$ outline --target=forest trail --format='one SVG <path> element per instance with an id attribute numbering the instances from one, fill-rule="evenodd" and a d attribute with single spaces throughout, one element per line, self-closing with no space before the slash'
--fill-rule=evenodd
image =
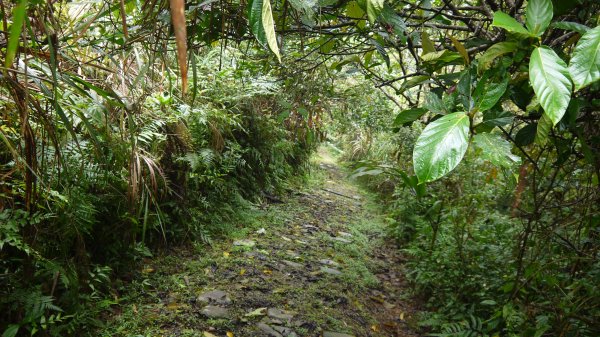
<path id="1" fill-rule="evenodd" d="M 248 213 L 247 223 L 239 224 L 229 240 L 215 240 L 212 246 L 176 250 L 164 256 L 148 260 L 139 274 L 142 280 L 132 282 L 121 296 L 119 311 L 109 318 L 103 336 L 243 336 L 299 337 L 308 336 L 339 337 L 357 336 L 417 336 L 410 328 L 414 321 L 414 310 L 406 299 L 401 257 L 393 244 L 385 240 L 385 224 L 376 204 L 368 194 L 355 186 L 327 152 L 321 149 L 314 165 L 318 168 L 303 190 L 292 193 L 281 201 L 260 205 Z"/>

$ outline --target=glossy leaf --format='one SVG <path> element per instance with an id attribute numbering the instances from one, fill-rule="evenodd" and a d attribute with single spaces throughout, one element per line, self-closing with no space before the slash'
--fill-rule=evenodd
<path id="1" fill-rule="evenodd" d="M 552 20 L 553 14 L 553 6 L 551 0 L 529 0 L 526 11 L 526 25 L 528 29 L 533 35 L 537 36 L 541 36 L 547 28 Z"/>
<path id="2" fill-rule="evenodd" d="M 508 168 L 520 162 L 520 157 L 516 156 L 511 153 L 511 147 L 510 143 L 497 134 L 489 133 L 481 133 L 483 134 L 478 134 L 473 137 L 474 143 L 477 147 L 481 149 L 481 157 L 489 161 L 493 164 L 500 167 L 506 167 Z"/>
<path id="3" fill-rule="evenodd" d="M 13 12 L 13 21 L 11 25 L 8 40 L 8 45 L 7 45 L 5 62 L 4 66 L 7 68 L 11 67 L 15 57 L 18 47 L 27 9 L 28 4 L 28 0 L 22 0 L 18 5 L 14 7 Z"/>
<path id="4" fill-rule="evenodd" d="M 418 138 L 413 151 L 413 163 L 414 169 L 420 183 L 430 182 L 443 176 L 454 169 L 461 161 L 468 147 L 469 125 L 469 118 L 464 112 L 456 112 L 437 119 L 429 124 Z"/>
<path id="5" fill-rule="evenodd" d="M 476 106 L 479 111 L 485 111 L 490 109 L 496 105 L 500 99 L 505 93 L 508 86 L 508 76 L 502 82 L 498 83 L 486 83 L 482 91 L 481 96 L 475 98 L 476 102 Z"/>
<path id="6" fill-rule="evenodd" d="M 561 120 L 569 104 L 571 97 L 572 84 L 569 78 L 569 72 L 565 62 L 550 48 L 543 46 L 535 49 L 532 53 L 529 65 L 529 78 L 540 104 L 555 126 Z"/>
<path id="7" fill-rule="evenodd" d="M 251 30 L 258 42 L 265 46 L 267 45 L 267 41 L 265 32 L 262 21 L 263 0 L 252 0 L 249 10 L 248 17 Z"/>
<path id="8" fill-rule="evenodd" d="M 403 125 L 407 123 L 410 123 L 416 120 L 425 114 L 428 110 L 423 108 L 411 108 L 413 109 L 409 109 L 401 111 L 396 117 L 394 121 L 394 126 L 398 127 Z"/>
<path id="9" fill-rule="evenodd" d="M 272 52 L 276 55 L 277 59 L 281 62 L 281 58 L 280 54 L 276 35 L 275 28 L 270 0 L 263 0 L 262 7 L 262 22 L 264 30 L 267 43 Z"/>
<path id="10" fill-rule="evenodd" d="M 515 19 L 509 15 L 505 13 L 499 11 L 494 13 L 492 25 L 496 27 L 502 28 L 510 32 L 519 34 L 524 35 L 531 35 L 529 31 L 520 23 Z"/>
<path id="11" fill-rule="evenodd" d="M 583 88 L 600 79 L 600 26 L 590 30 L 582 36 L 576 46 L 569 64 L 569 73 L 575 85 L 576 90 Z"/>

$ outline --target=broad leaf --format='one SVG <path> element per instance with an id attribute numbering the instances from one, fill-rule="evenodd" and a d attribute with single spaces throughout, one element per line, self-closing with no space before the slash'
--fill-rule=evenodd
<path id="1" fill-rule="evenodd" d="M 416 120 L 425 114 L 428 110 L 423 108 L 411 108 L 413 109 L 409 109 L 401 111 L 396 117 L 394 121 L 394 126 L 398 127 L 408 123 L 410 123 Z"/>
<path id="2" fill-rule="evenodd" d="M 464 60 L 466 65 L 469 65 L 470 61 L 470 59 L 467 51 L 463 44 L 457 39 L 451 36 L 450 37 L 452 43 L 456 49 L 458 53 L 462 56 Z"/>
<path id="3" fill-rule="evenodd" d="M 543 46 L 535 49 L 532 53 L 529 65 L 529 78 L 540 104 L 555 126 L 561 120 L 569 104 L 571 97 L 572 84 L 569 78 L 569 72 L 565 62 L 550 48 Z"/>
<path id="4" fill-rule="evenodd" d="M 264 30 L 267 43 L 272 52 L 277 56 L 279 62 L 281 62 L 281 58 L 278 45 L 275 29 L 270 0 L 263 0 L 262 9 L 262 22 Z"/>
<path id="5" fill-rule="evenodd" d="M 476 130 L 479 132 L 489 132 L 496 127 L 500 127 L 512 123 L 513 119 L 514 119 L 514 115 L 507 111 L 491 109 L 483 112 L 483 122 L 476 126 Z"/>
<path id="6" fill-rule="evenodd" d="M 479 111 L 485 111 L 490 109 L 496 105 L 496 104 L 505 93 L 508 85 L 508 76 L 503 81 L 499 83 L 495 83 L 491 82 L 484 85 L 484 90 L 481 90 L 481 95 L 475 98 L 476 102 L 476 106 Z"/>
<path id="7" fill-rule="evenodd" d="M 543 114 L 539 121 L 538 120 L 537 129 L 535 139 L 535 143 L 539 145 L 543 145 L 545 144 L 547 140 L 553 125 L 552 122 L 548 116 L 549 115 Z"/>
<path id="8" fill-rule="evenodd" d="M 250 5 L 249 10 L 248 17 L 251 30 L 258 42 L 265 46 L 267 45 L 267 41 L 264 28 L 262 21 L 263 0 L 252 0 L 251 7 Z"/>
<path id="9" fill-rule="evenodd" d="M 590 30 L 582 36 L 576 46 L 569 64 L 569 72 L 575 85 L 575 89 L 579 90 L 600 79 L 600 26 Z"/>
<path id="10" fill-rule="evenodd" d="M 413 163 L 414 169 L 420 183 L 430 182 L 443 176 L 455 168 L 462 159 L 468 147 L 469 125 L 469 118 L 464 112 L 457 112 L 442 117 L 429 124 L 418 138 L 413 151 Z"/>
<path id="11" fill-rule="evenodd" d="M 478 59 L 478 72 L 482 73 L 489 68 L 492 63 L 496 58 L 505 54 L 513 52 L 517 49 L 517 44 L 513 42 L 501 42 L 491 46 L 491 47 L 487 49 L 485 53 L 481 55 Z"/>
<path id="12" fill-rule="evenodd" d="M 22 0 L 18 5 L 14 7 L 13 12 L 13 21 L 11 25 L 10 30 L 6 52 L 5 65 L 4 63 L 5 68 L 10 68 L 14 60 L 18 46 L 28 4 L 28 0 Z"/>
<path id="13" fill-rule="evenodd" d="M 366 10 L 368 18 L 371 23 L 374 23 L 377 18 L 380 14 L 384 6 L 384 0 L 366 0 Z"/>
<path id="14" fill-rule="evenodd" d="M 424 31 L 422 31 L 421 34 L 421 39 L 422 51 L 423 49 L 422 55 L 424 55 L 428 53 L 431 53 L 436 51 L 435 47 L 428 34 Z"/>
<path id="15" fill-rule="evenodd" d="M 499 11 L 494 13 L 492 25 L 493 26 L 505 29 L 507 31 L 523 35 L 531 35 L 529 31 L 520 23 L 515 19 L 509 15 L 505 13 Z"/>
<path id="16" fill-rule="evenodd" d="M 519 130 L 515 136 L 515 143 L 520 146 L 525 146 L 533 143 L 535 139 L 537 126 L 537 123 L 533 123 L 525 126 Z"/>
<path id="17" fill-rule="evenodd" d="M 474 143 L 476 146 L 482 150 L 481 155 L 484 159 L 488 160 L 496 166 L 509 168 L 520 162 L 520 157 L 516 156 L 511 153 L 511 147 L 510 143 L 497 134 L 487 133 L 481 133 L 483 134 L 478 134 L 473 137 Z"/>
<path id="18" fill-rule="evenodd" d="M 528 29 L 533 35 L 537 36 L 541 36 L 547 28 L 552 20 L 553 14 L 553 6 L 551 0 L 529 0 L 526 11 L 526 24 Z"/>
<path id="19" fill-rule="evenodd" d="M 590 30 L 590 28 L 584 25 L 574 22 L 570 22 L 565 21 L 561 22 L 556 22 L 550 25 L 554 28 L 565 30 L 578 32 L 579 33 L 583 35 L 584 34 L 588 31 Z"/>
<path id="20" fill-rule="evenodd" d="M 430 80 L 430 76 L 426 75 L 417 75 L 403 82 L 399 90 L 401 92 L 421 84 L 426 81 Z"/>

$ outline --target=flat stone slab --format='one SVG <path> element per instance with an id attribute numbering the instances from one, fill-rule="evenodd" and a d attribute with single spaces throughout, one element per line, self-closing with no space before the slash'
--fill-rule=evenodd
<path id="1" fill-rule="evenodd" d="M 353 235 L 351 233 L 340 231 L 338 231 L 338 235 L 341 237 L 351 238 Z"/>
<path id="2" fill-rule="evenodd" d="M 207 303 L 225 305 L 231 304 L 232 301 L 226 292 L 219 290 L 214 290 L 203 293 L 197 298 L 198 301 Z"/>
<path id="3" fill-rule="evenodd" d="M 228 318 L 229 316 L 228 310 L 226 308 L 217 306 L 209 305 L 205 307 L 201 310 L 202 314 L 210 318 Z"/>
<path id="4" fill-rule="evenodd" d="M 293 330 L 289 328 L 284 326 L 272 325 L 272 328 L 281 334 L 282 336 L 287 337 L 297 337 L 297 334 Z"/>
<path id="5" fill-rule="evenodd" d="M 279 320 L 284 321 L 290 321 L 295 315 L 292 313 L 288 311 L 276 308 L 268 308 L 267 313 L 268 317 Z"/>
<path id="6" fill-rule="evenodd" d="M 356 337 L 353 335 L 329 331 L 324 331 L 323 333 L 323 337 Z"/>
<path id="7" fill-rule="evenodd" d="M 324 266 L 320 268 L 320 271 L 327 274 L 334 275 L 340 275 L 343 273 L 338 270 L 333 268 L 325 267 Z"/>
<path id="8" fill-rule="evenodd" d="M 256 242 L 252 240 L 247 239 L 243 239 L 241 240 L 235 240 L 233 243 L 234 246 L 253 247 L 256 245 Z"/>
<path id="9" fill-rule="evenodd" d="M 319 260 L 319 264 L 320 263 L 327 266 L 339 266 L 339 263 L 336 262 L 332 260 L 326 259 L 321 259 L 323 260 Z"/>
<path id="10" fill-rule="evenodd" d="M 270 326 L 264 323 L 258 323 L 257 326 L 261 331 L 265 333 L 269 336 L 276 337 L 284 337 L 283 335 L 274 329 Z"/>

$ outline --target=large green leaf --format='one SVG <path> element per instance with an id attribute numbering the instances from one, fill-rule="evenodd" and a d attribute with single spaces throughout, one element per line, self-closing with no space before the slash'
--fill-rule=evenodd
<path id="1" fill-rule="evenodd" d="M 267 41 L 262 19 L 263 4 L 263 0 L 252 0 L 251 5 L 250 3 L 248 17 L 251 30 L 258 42 L 265 46 L 267 45 Z"/>
<path id="2" fill-rule="evenodd" d="M 270 0 L 263 0 L 262 9 L 262 22 L 266 37 L 267 43 L 272 52 L 277 56 L 280 63 L 281 59 L 276 35 L 275 28 Z"/>
<path id="3" fill-rule="evenodd" d="M 489 68 L 492 63 L 496 58 L 505 54 L 513 52 L 517 49 L 517 44 L 513 42 L 501 42 L 493 45 L 484 52 L 478 59 L 478 72 L 482 73 Z"/>
<path id="4" fill-rule="evenodd" d="M 499 27 L 511 32 L 523 35 L 531 35 L 529 31 L 520 23 L 515 19 L 509 15 L 505 13 L 499 11 L 494 13 L 493 19 L 492 26 Z"/>
<path id="5" fill-rule="evenodd" d="M 572 79 L 575 85 L 575 89 L 578 90 L 600 79 L 600 26 L 590 30 L 582 36 L 576 46 L 569 64 L 569 71 Z"/>
<path id="6" fill-rule="evenodd" d="M 559 29 L 578 32 L 578 33 L 583 34 L 584 34 L 591 29 L 590 28 L 584 25 L 574 22 L 563 21 L 559 22 L 551 23 L 551 27 Z"/>
<path id="7" fill-rule="evenodd" d="M 413 109 L 409 109 L 401 111 L 396 117 L 393 124 L 397 127 L 401 126 L 405 124 L 410 123 L 414 121 L 419 118 L 427 112 L 428 110 L 424 108 L 411 108 Z"/>
<path id="8" fill-rule="evenodd" d="M 539 121 L 538 120 L 537 129 L 535 139 L 535 143 L 540 145 L 544 145 L 545 144 L 547 140 L 553 125 L 551 120 L 550 119 L 547 114 L 543 114 Z"/>
<path id="9" fill-rule="evenodd" d="M 462 159 L 468 147 L 469 125 L 470 125 L 468 116 L 462 112 L 455 112 L 438 119 L 428 125 L 418 138 L 413 151 L 413 163 L 415 172 L 418 178 L 421 183 L 432 181 L 437 179 L 443 176 L 455 168 Z"/>
<path id="10" fill-rule="evenodd" d="M 18 46 L 28 4 L 28 0 L 22 0 L 18 5 L 14 7 L 13 12 L 13 21 L 11 25 L 10 30 L 6 52 L 5 64 L 5 68 L 10 68 L 14 60 Z"/>
<path id="11" fill-rule="evenodd" d="M 497 166 L 509 168 L 520 162 L 520 157 L 516 156 L 511 153 L 511 147 L 510 143 L 497 134 L 487 133 L 481 133 L 483 134 L 478 134 L 473 137 L 474 143 L 476 146 L 482 150 L 481 155 L 484 159 L 488 160 L 493 164 Z"/>
<path id="12" fill-rule="evenodd" d="M 366 10 L 368 18 L 371 23 L 375 22 L 375 21 L 380 14 L 384 6 L 384 0 L 366 0 Z"/>
<path id="13" fill-rule="evenodd" d="M 421 33 L 421 43 L 423 52 L 421 53 L 424 55 L 428 53 L 431 53 L 436 51 L 434 43 L 431 40 L 427 32 L 423 31 Z"/>
<path id="14" fill-rule="evenodd" d="M 485 111 L 490 109 L 496 105 L 496 104 L 505 93 L 508 85 L 508 76 L 502 82 L 498 83 L 491 82 L 482 84 L 478 83 L 478 87 L 481 85 L 483 88 L 479 90 L 476 89 L 476 92 L 481 93 L 475 97 L 476 105 L 479 111 Z"/>
<path id="15" fill-rule="evenodd" d="M 546 29 L 549 25 L 552 19 L 553 15 L 553 6 L 551 0 L 529 0 L 526 11 L 526 25 L 528 29 L 533 35 L 537 36 L 541 36 Z"/>
<path id="16" fill-rule="evenodd" d="M 569 78 L 569 72 L 566 64 L 552 49 L 542 46 L 535 49 L 532 53 L 529 64 L 529 79 L 540 104 L 555 126 L 562 118 L 569 104 L 571 97 L 572 84 Z"/>

